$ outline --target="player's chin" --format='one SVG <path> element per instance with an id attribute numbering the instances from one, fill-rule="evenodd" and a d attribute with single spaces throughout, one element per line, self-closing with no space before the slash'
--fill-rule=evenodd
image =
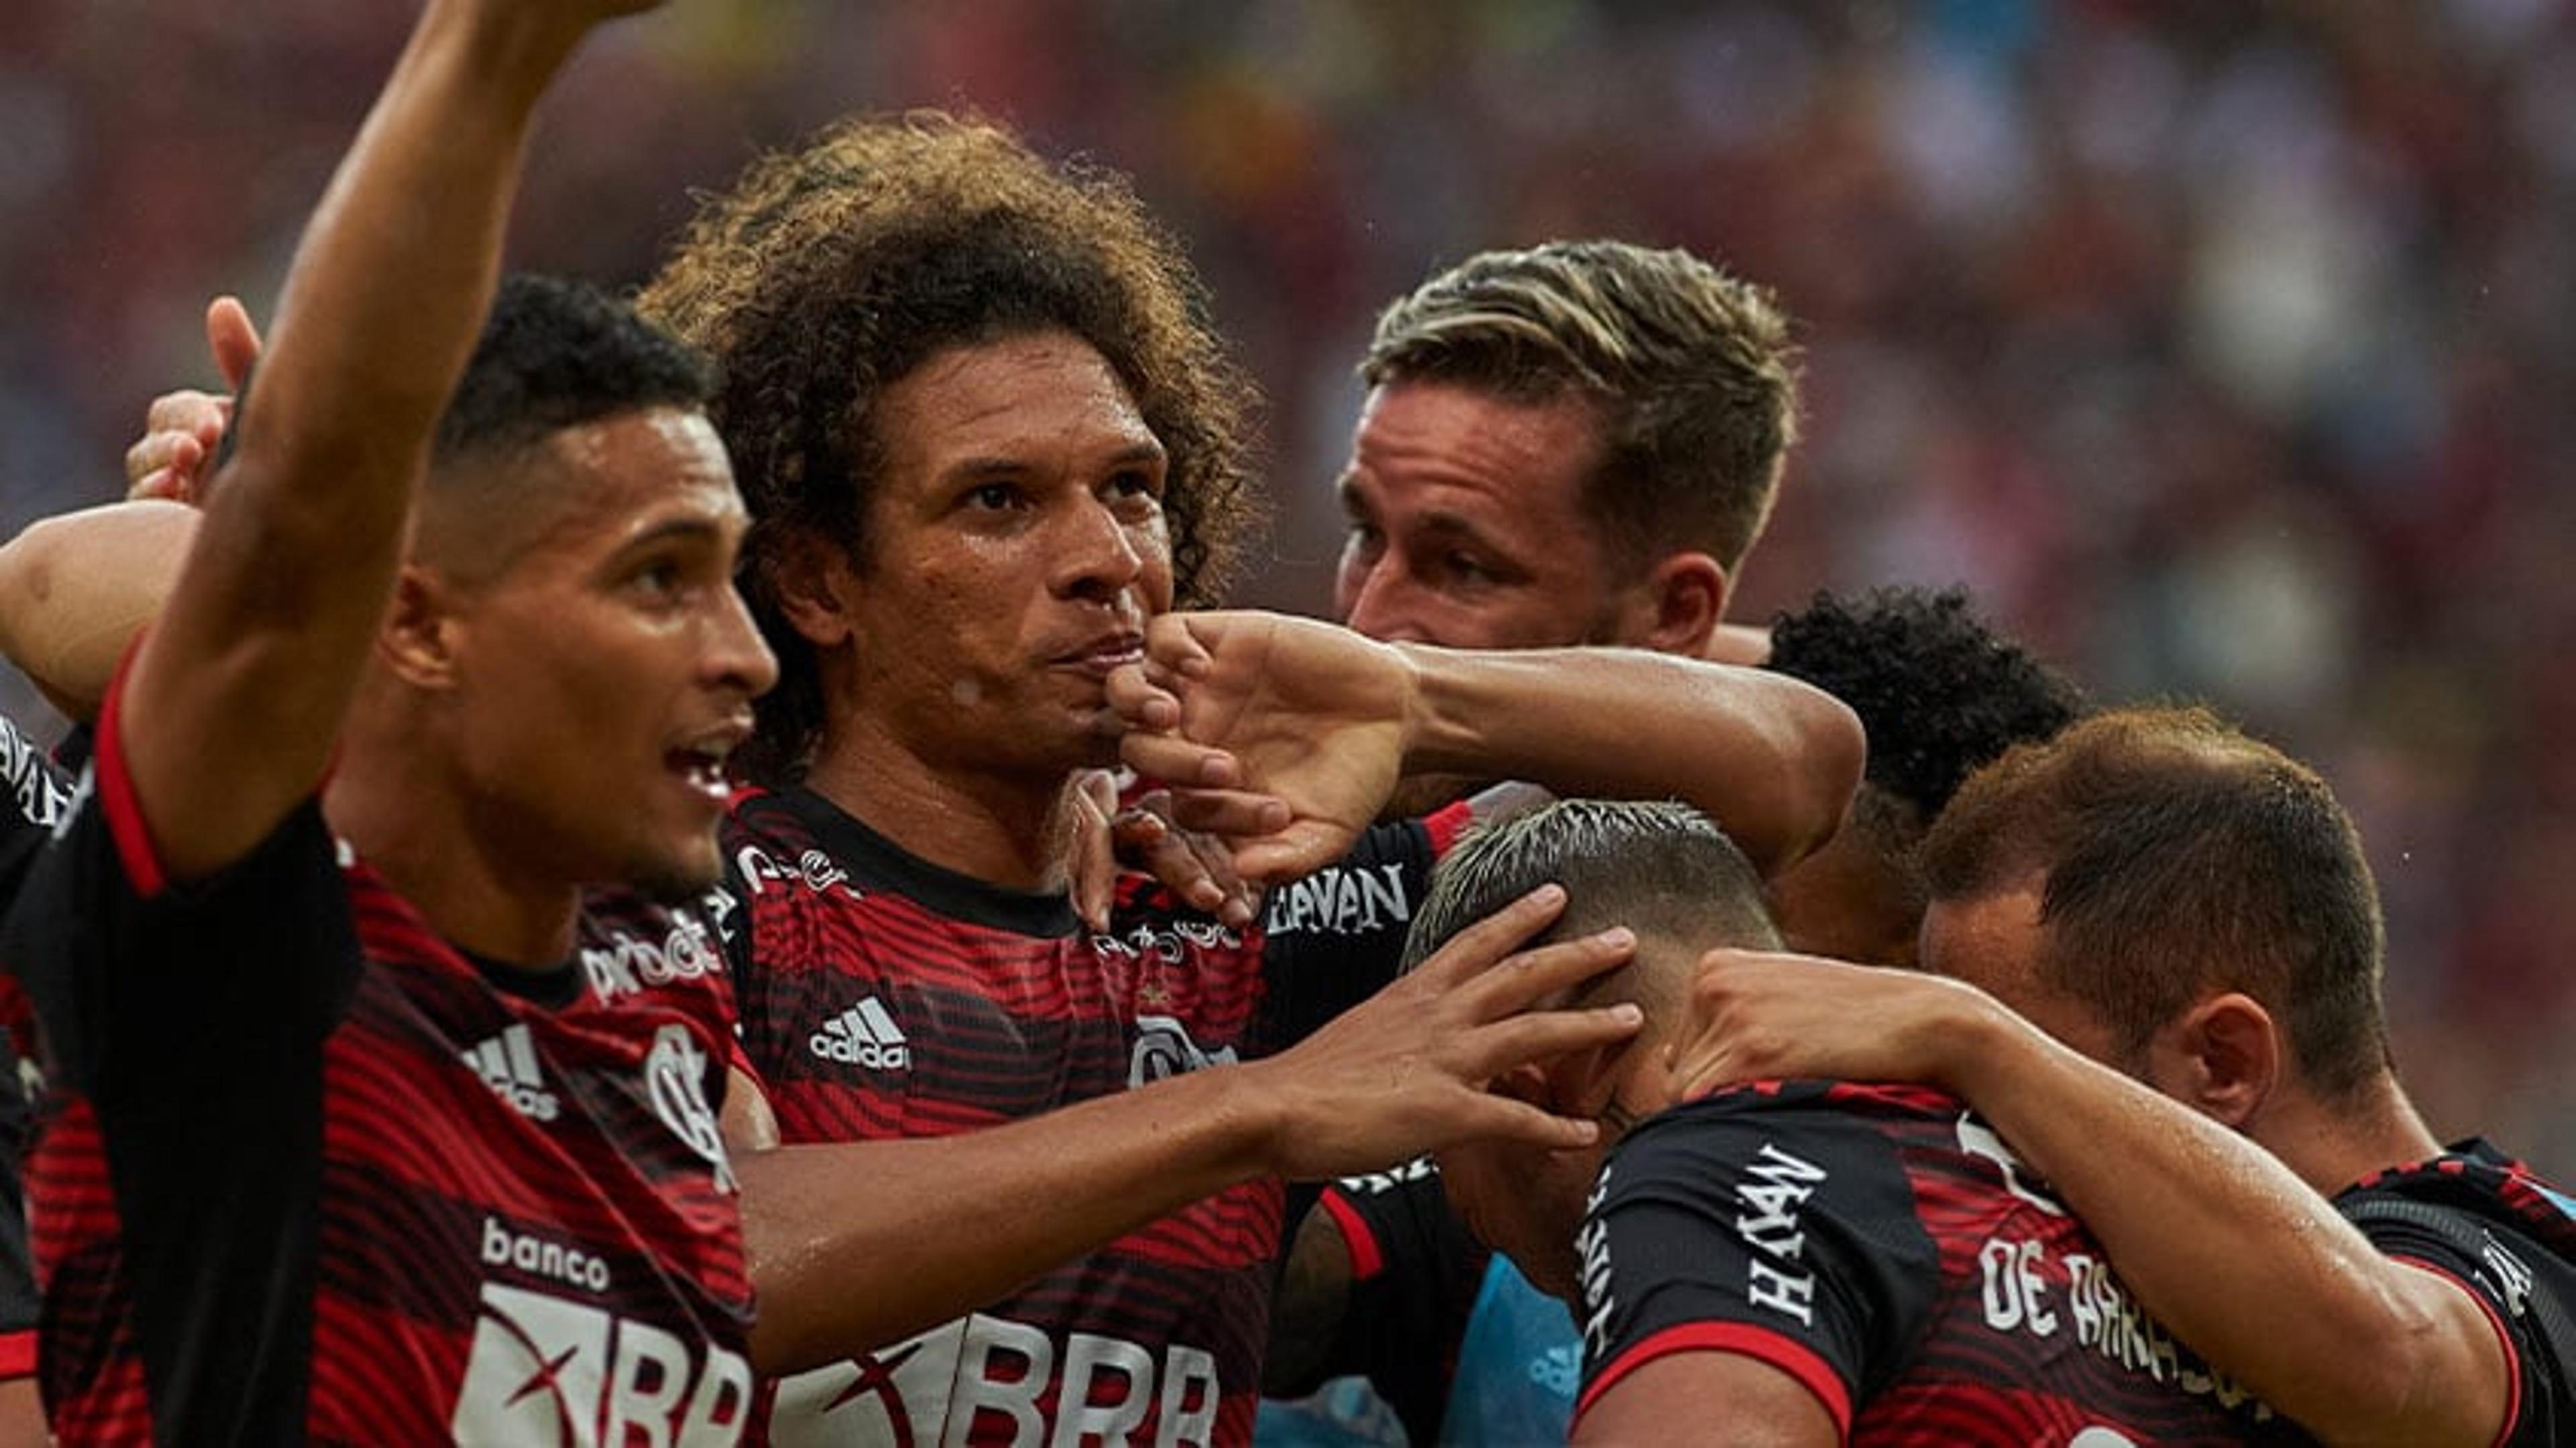
<path id="1" fill-rule="evenodd" d="M 621 876 L 626 887 L 661 905 L 680 905 L 692 903 L 720 882 L 721 854 L 713 829 L 661 841 L 631 859 Z"/>

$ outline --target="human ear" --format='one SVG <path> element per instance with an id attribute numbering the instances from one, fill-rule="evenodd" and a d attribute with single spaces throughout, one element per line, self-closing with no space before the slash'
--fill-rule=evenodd
<path id="1" fill-rule="evenodd" d="M 2231 991 L 2205 998 L 2157 1033 L 2149 1046 L 2148 1078 L 2160 1090 L 2235 1130 L 2245 1130 L 2272 1095 L 2284 1066 L 2284 1052 L 2276 1024 L 2267 1009 L 2248 995 Z"/>
<path id="2" fill-rule="evenodd" d="M 1705 653 L 1725 608 L 1729 581 L 1723 568 L 1708 554 L 1694 551 L 1670 555 L 1655 565 L 1647 578 L 1644 601 L 1647 612 L 1641 633 L 1634 636 L 1641 647 L 1698 658 Z"/>
<path id="3" fill-rule="evenodd" d="M 461 654 L 466 631 L 453 584 L 434 571 L 417 565 L 406 565 L 398 575 L 393 595 L 377 639 L 377 654 L 392 674 L 418 689 L 441 690 L 453 687 L 461 674 Z"/>

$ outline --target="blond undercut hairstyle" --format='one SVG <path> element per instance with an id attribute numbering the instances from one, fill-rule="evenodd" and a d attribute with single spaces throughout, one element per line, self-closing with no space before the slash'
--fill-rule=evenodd
<path id="1" fill-rule="evenodd" d="M 1420 380 L 1462 386 L 1515 402 L 1542 403 L 1573 395 L 1587 401 L 1599 420 L 1600 452 L 1584 482 L 1583 511 L 1599 526 L 1603 543 L 1639 565 L 1683 545 L 1707 551 L 1731 575 L 1767 522 L 1789 450 L 1797 438 L 1800 359 L 1790 320 L 1772 293 L 1682 250 L 1596 240 L 1481 253 L 1431 279 L 1383 311 L 1361 370 L 1369 386 Z"/>

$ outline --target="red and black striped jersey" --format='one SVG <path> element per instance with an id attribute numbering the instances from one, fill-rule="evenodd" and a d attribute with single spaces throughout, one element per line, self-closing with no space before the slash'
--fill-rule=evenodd
<path id="1" fill-rule="evenodd" d="M 1267 1049 L 1291 1023 L 1319 1017 L 1391 976 L 1410 901 L 1353 898 L 1339 931 L 1312 930 L 1297 958 L 1308 989 L 1284 1007 L 1264 969 L 1261 938 L 1172 906 L 1159 887 L 1130 878 L 1107 935 L 1083 929 L 1064 895 L 1004 890 L 919 860 L 809 790 L 742 796 L 726 829 L 730 899 L 718 905 L 750 1060 L 765 1081 L 785 1141 L 837 1141 L 948 1134 L 1021 1119 Z M 1251 1432 L 1282 1206 L 1277 1183 L 1234 1187 L 1047 1274 L 1010 1298 L 904 1343 L 802 1375 L 778 1386 L 769 1429 L 780 1444 L 1078 1440 L 1241 1443 Z M 1427 876 L 1432 837 L 1416 825 L 1379 851 L 1421 856 L 1409 879 Z M 1346 963 L 1358 949 L 1377 951 L 1374 968 Z"/>
<path id="2" fill-rule="evenodd" d="M 12 978 L 0 978 L 0 1380 L 30 1377 L 35 1371 L 40 1306 L 28 1250 L 21 1179 L 21 1158 L 31 1137 L 38 1078 L 31 1064 L 33 1029 L 31 1004 Z M 0 715 L 0 918 L 5 918 L 40 850 L 71 809 L 73 780 L 10 719 Z"/>
<path id="3" fill-rule="evenodd" d="M 244 860 L 186 885 L 162 878 L 119 760 L 110 716 L 89 799 L 31 872 L 4 946 L 36 1000 L 55 1104 L 27 1174 L 45 1312 L 42 1381 L 62 1442 L 626 1443 L 734 1443 L 751 1419 L 750 1310 L 737 1203 L 717 1124 L 729 1026 L 714 990 L 606 1000 L 575 962 L 547 972 L 476 964 L 448 945 L 368 867 L 346 856 L 309 802 Z M 692 928 L 646 906 L 601 900 L 582 925 L 589 949 Z"/>
<path id="4" fill-rule="evenodd" d="M 1717 1350 L 1755 1357 L 1800 1380 L 1824 1405 L 1851 1444 L 2237 1443 L 2279 1420 L 2180 1346 L 2135 1304 L 2088 1233 L 1959 1101 L 1925 1090 L 1805 1081 L 1736 1089 L 1676 1107 L 1641 1123 L 1609 1156 L 1577 1242 L 1583 1282 L 1584 1384 L 1577 1417 L 1641 1365 L 1670 1354 Z"/>
<path id="5" fill-rule="evenodd" d="M 2457 1282 L 2481 1304 L 2504 1344 L 2513 1394 L 2499 1448 L 2538 1448 L 2576 1437 L 2576 1200 L 2484 1140 L 2472 1139 L 2428 1161 L 2377 1172 L 2334 1197 L 2334 1205 L 2386 1255 L 2429 1268 Z"/>

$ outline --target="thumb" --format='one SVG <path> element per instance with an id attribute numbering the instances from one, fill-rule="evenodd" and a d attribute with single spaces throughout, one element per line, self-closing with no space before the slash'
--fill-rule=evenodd
<path id="1" fill-rule="evenodd" d="M 237 297 L 228 294 L 214 298 L 206 313 L 206 333 L 210 351 L 229 388 L 237 394 L 245 383 L 264 346 L 246 309 Z"/>

